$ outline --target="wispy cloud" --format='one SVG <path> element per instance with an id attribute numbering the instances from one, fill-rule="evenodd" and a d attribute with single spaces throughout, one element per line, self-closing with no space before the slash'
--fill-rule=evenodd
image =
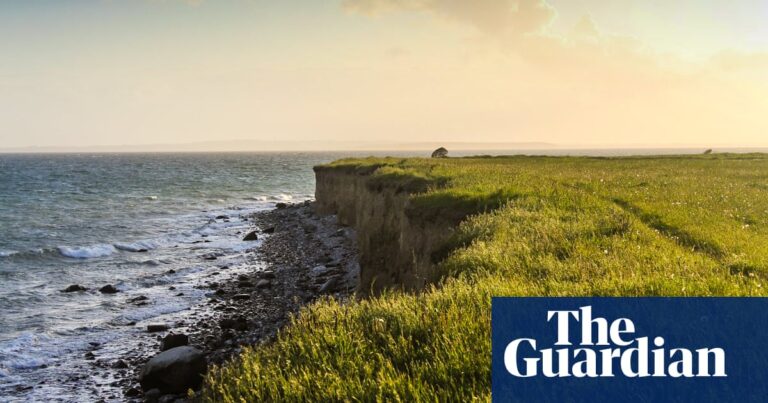
<path id="1" fill-rule="evenodd" d="M 475 0 L 471 1 L 459 0 L 344 0 L 342 4 L 345 10 L 363 14 L 373 14 L 397 11 L 411 11 L 429 13 L 442 18 L 469 24 L 484 32 L 495 34 L 518 35 L 540 32 L 555 16 L 554 9 L 544 1 L 540 0 Z"/>

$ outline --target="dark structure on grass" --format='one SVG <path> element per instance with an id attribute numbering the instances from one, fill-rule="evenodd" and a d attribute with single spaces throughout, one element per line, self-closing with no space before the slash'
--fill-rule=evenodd
<path id="1" fill-rule="evenodd" d="M 447 158 L 448 154 L 448 150 L 443 147 L 441 147 L 437 149 L 431 154 L 432 159 L 433 158 Z"/>

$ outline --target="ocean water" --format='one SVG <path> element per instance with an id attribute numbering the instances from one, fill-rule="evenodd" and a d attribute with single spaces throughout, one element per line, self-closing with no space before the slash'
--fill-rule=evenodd
<path id="1" fill-rule="evenodd" d="M 53 400 L 75 401 L 92 399 L 72 390 L 72 379 L 63 375 L 82 373 L 83 355 L 95 342 L 102 346 L 99 356 L 118 357 L 135 333 L 142 332 L 147 323 L 173 319 L 205 299 L 204 291 L 193 287 L 194 282 L 224 264 L 239 270 L 250 269 L 243 253 L 260 243 L 240 241 L 251 225 L 243 219 L 252 212 L 272 208 L 279 201 L 297 202 L 313 198 L 314 180 L 312 166 L 350 155 L 329 153 L 224 153 L 220 154 L 114 154 L 0 155 L 0 401 Z M 59 291 L 74 283 L 90 288 L 86 293 L 63 293 Z M 140 307 L 126 302 L 128 298 L 145 294 L 151 303 Z M 122 292 L 112 295 L 101 294 L 96 289 L 110 283 Z M 200 257 L 208 252 L 223 255 L 211 262 Z M 179 297 L 167 290 L 172 285 L 185 294 Z"/>

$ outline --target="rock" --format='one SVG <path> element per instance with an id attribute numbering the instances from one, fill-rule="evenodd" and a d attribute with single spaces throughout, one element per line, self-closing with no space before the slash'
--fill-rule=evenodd
<path id="1" fill-rule="evenodd" d="M 160 403 L 172 403 L 177 400 L 177 396 L 175 395 L 170 394 L 168 395 L 164 395 L 159 398 L 157 402 Z"/>
<path id="2" fill-rule="evenodd" d="M 145 301 L 149 298 L 143 295 L 141 295 L 136 297 L 128 299 L 127 302 L 132 303 L 140 302 L 141 301 Z"/>
<path id="3" fill-rule="evenodd" d="M 258 240 L 258 236 L 256 231 L 250 231 L 243 239 L 243 241 L 254 241 Z"/>
<path id="4" fill-rule="evenodd" d="M 124 395 L 127 397 L 135 397 L 139 395 L 140 393 L 140 392 L 137 388 L 133 387 L 131 387 L 124 392 Z"/>
<path id="5" fill-rule="evenodd" d="M 313 268 L 310 271 L 313 276 L 321 276 L 326 274 L 330 271 L 330 267 L 320 265 Z"/>
<path id="6" fill-rule="evenodd" d="M 232 297 L 233 300 L 249 300 L 251 297 L 251 295 L 249 294 L 237 294 Z"/>
<path id="7" fill-rule="evenodd" d="M 275 232 L 275 227 L 273 226 L 262 230 L 262 233 L 267 234 L 271 234 Z"/>
<path id="8" fill-rule="evenodd" d="M 256 285 L 257 288 L 266 288 L 271 286 L 271 282 L 270 280 L 262 279 L 258 281 L 258 282 Z"/>
<path id="9" fill-rule="evenodd" d="M 151 324 L 147 325 L 147 332 L 152 333 L 166 331 L 169 329 L 169 326 L 165 324 Z"/>
<path id="10" fill-rule="evenodd" d="M 243 330 L 247 329 L 247 321 L 242 317 L 235 318 L 227 318 L 220 320 L 219 324 L 222 329 L 228 329 Z"/>
<path id="11" fill-rule="evenodd" d="M 230 217 L 226 215 L 220 215 L 215 217 L 216 220 L 220 220 L 229 219 Z"/>
<path id="12" fill-rule="evenodd" d="M 173 269 L 171 269 L 167 271 L 167 274 L 174 274 L 177 272 Z"/>
<path id="13" fill-rule="evenodd" d="M 108 284 L 110 285 L 106 285 L 100 288 L 99 291 L 100 292 L 104 294 L 114 294 L 119 292 L 120 291 L 113 286 L 114 285 Z"/>
<path id="14" fill-rule="evenodd" d="M 118 360 L 112 363 L 111 367 L 114 369 L 123 369 L 128 368 L 128 367 L 127 363 L 123 360 L 122 359 L 118 359 Z"/>
<path id="15" fill-rule="evenodd" d="M 95 359 L 95 355 L 94 353 L 89 351 L 84 354 L 85 359 L 87 360 L 91 360 Z"/>
<path id="16" fill-rule="evenodd" d="M 172 333 L 167 335 L 162 339 L 160 347 L 161 351 L 166 351 L 172 348 L 189 345 L 189 337 L 185 334 L 174 334 Z"/>
<path id="17" fill-rule="evenodd" d="M 282 202 L 279 202 L 274 206 L 278 209 L 283 209 L 287 208 L 288 205 L 286 203 Z"/>
<path id="18" fill-rule="evenodd" d="M 338 285 L 338 278 L 336 277 L 332 277 L 329 279 L 320 287 L 319 292 L 322 293 L 329 293 L 335 291 Z"/>
<path id="19" fill-rule="evenodd" d="M 162 393 L 159 389 L 155 388 L 148 391 L 144 394 L 145 401 L 148 402 L 155 402 L 159 399 L 162 394 Z"/>
<path id="20" fill-rule="evenodd" d="M 213 253 L 209 253 L 201 256 L 203 259 L 208 260 L 215 260 L 219 257 L 215 254 Z"/>
<path id="21" fill-rule="evenodd" d="M 73 285 L 71 285 L 60 291 L 63 292 L 67 293 L 76 292 L 80 292 L 85 291 L 88 289 L 87 288 L 77 284 Z"/>
<path id="22" fill-rule="evenodd" d="M 190 346 L 183 346 L 170 349 L 155 356 L 146 363 L 138 377 L 143 390 L 159 389 L 161 393 L 184 393 L 190 388 L 196 388 L 201 384 L 202 376 L 205 372 L 207 367 L 205 355 L 202 351 Z"/>

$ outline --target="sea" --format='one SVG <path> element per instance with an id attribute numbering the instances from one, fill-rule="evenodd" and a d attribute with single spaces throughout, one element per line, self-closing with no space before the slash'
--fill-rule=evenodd
<path id="1" fill-rule="evenodd" d="M 83 355 L 98 345 L 98 357 L 117 358 L 148 324 L 175 319 L 205 299 L 205 291 L 194 287 L 200 278 L 224 265 L 247 271 L 246 253 L 260 243 L 241 241 L 251 224 L 244 218 L 258 211 L 273 208 L 277 202 L 299 202 L 313 198 L 314 184 L 313 166 L 350 155 L 337 153 L 224 153 L 208 154 L 0 154 L 0 401 L 89 401 L 94 396 L 72 387 L 74 379 L 88 377 Z M 110 283 L 120 291 L 115 294 L 102 294 L 97 290 Z M 148 305 L 126 303 L 139 295 L 148 297 Z M 60 292 L 74 284 L 89 288 L 84 292 Z M 215 261 L 200 258 L 209 253 L 220 255 Z"/>
<path id="2" fill-rule="evenodd" d="M 92 381 L 84 354 L 98 346 L 98 357 L 119 358 L 149 323 L 173 321 L 205 300 L 205 290 L 193 286 L 225 265 L 236 271 L 251 269 L 247 253 L 261 244 L 241 240 L 252 227 L 246 218 L 255 212 L 274 208 L 276 203 L 312 200 L 314 192 L 313 166 L 344 157 L 395 154 L 399 156 L 429 155 L 423 152 L 299 152 L 293 153 L 0 154 L 0 401 L 91 401 L 111 379 Z M 621 150 L 547 150 L 512 152 L 506 154 L 575 155 L 615 155 L 702 152 L 698 150 Z M 115 294 L 103 294 L 97 289 L 110 283 L 120 291 Z M 61 292 L 72 284 L 89 288 L 84 292 Z M 138 296 L 146 296 L 151 303 L 135 304 L 127 302 Z M 497 154 L 501 152 L 470 151 L 451 155 Z M 79 378 L 92 393 L 86 394 L 76 386 Z M 218 255 L 216 261 L 200 258 L 208 254 Z M 169 286 L 178 292 L 168 293 Z"/>

